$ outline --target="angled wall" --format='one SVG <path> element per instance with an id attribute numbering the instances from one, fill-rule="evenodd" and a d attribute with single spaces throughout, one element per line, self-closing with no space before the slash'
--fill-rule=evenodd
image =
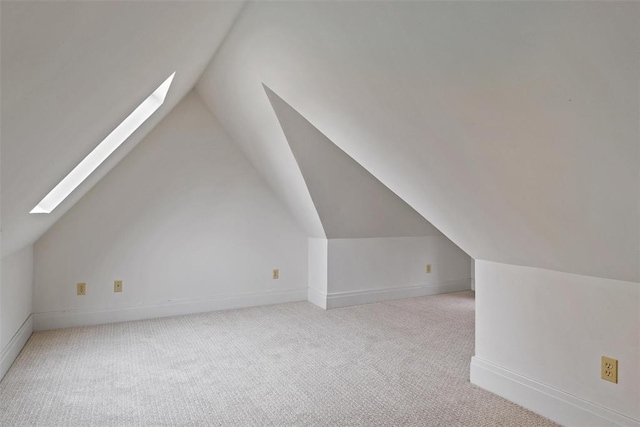
<path id="1" fill-rule="evenodd" d="M 301 172 L 325 232 L 327 238 L 358 238 L 442 235 L 437 229 L 351 157 L 338 147 L 292 107 L 266 86 L 265 90 Z"/>
<path id="2" fill-rule="evenodd" d="M 402 298 L 466 290 L 470 288 L 470 258 L 424 218 L 357 162 L 333 143 L 290 105 L 266 86 L 265 90 L 295 158 L 328 239 L 309 238 L 309 301 L 323 308 L 332 308 Z"/>
<path id="3" fill-rule="evenodd" d="M 307 299 L 307 236 L 298 227 L 281 204 L 195 93 L 191 92 L 144 140 L 42 237 L 35 245 L 34 325 L 37 330 L 68 326 L 145 318 Z M 77 282 L 87 283 L 87 296 L 76 296 Z M 113 280 L 123 280 L 123 293 L 114 293 Z M 280 279 L 272 280 L 272 268 L 280 268 Z"/>

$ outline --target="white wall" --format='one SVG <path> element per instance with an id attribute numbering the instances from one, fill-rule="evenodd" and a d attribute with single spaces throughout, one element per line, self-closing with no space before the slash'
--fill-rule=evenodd
<path id="1" fill-rule="evenodd" d="M 308 189 L 328 239 L 309 238 L 309 301 L 323 308 L 368 303 L 390 299 L 470 289 L 470 258 L 412 208 L 324 135 L 307 120 L 269 88 L 265 88 Z M 428 275 L 424 269 L 428 262 L 434 269 Z"/>
<path id="2" fill-rule="evenodd" d="M 470 273 L 471 281 L 471 289 L 475 291 L 475 260 L 473 259 L 471 259 Z"/>
<path id="3" fill-rule="evenodd" d="M 3 377 L 23 347 L 32 332 L 32 325 L 31 321 L 33 286 L 34 256 L 33 246 L 29 246 L 2 259 L 1 264 L 0 299 L 0 379 Z"/>
<path id="4" fill-rule="evenodd" d="M 355 239 L 330 239 L 328 243 L 328 307 L 334 307 L 379 301 L 390 299 L 457 291 L 470 289 L 470 257 L 443 236 L 421 236 L 415 237 L 371 238 Z M 426 274 L 426 264 L 432 264 L 432 273 Z"/>
<path id="5" fill-rule="evenodd" d="M 224 125 L 295 212 L 304 217 L 308 199 L 287 144 L 261 85 L 266 84 L 330 139 L 474 258 L 622 280 L 640 281 L 639 175 L 638 78 L 640 71 L 640 4 L 636 2 L 249 2 L 198 84 L 198 91 L 218 115 Z"/>
<path id="6" fill-rule="evenodd" d="M 2 302 L 3 298 L 2 297 L 2 263 L 0 258 L 0 353 L 2 352 L 3 346 L 1 345 L 2 335 L 2 327 L 3 323 L 2 318 Z M 0 253 L 1 255 L 2 239 L 2 208 L 1 210 L 2 202 L 2 183 L 1 172 L 0 175 Z M 0 169 L 1 165 L 2 149 L 1 150 L 2 143 L 2 139 L 0 136 Z M 4 371 L 0 371 L 0 380 L 4 375 Z"/>
<path id="7" fill-rule="evenodd" d="M 470 257 L 444 236 L 420 236 L 414 237 L 369 238 L 353 239 L 331 239 L 309 238 L 309 293 L 308 300 L 324 309 L 370 303 L 393 299 L 460 291 L 470 289 Z M 431 264 L 431 273 L 426 274 L 426 264 Z"/>
<path id="8" fill-rule="evenodd" d="M 307 238 L 241 152 L 226 135 L 215 118 L 195 93 L 191 92 L 143 141 L 35 244 L 35 280 L 34 319 L 36 329 L 105 322 L 287 301 L 307 299 Z M 87 282 L 87 296 L 76 296 L 77 282 Z M 112 292 L 115 279 L 124 280 L 124 291 L 120 294 Z M 280 280 L 272 280 L 272 268 L 280 268 Z"/>
<path id="9" fill-rule="evenodd" d="M 32 246 L 29 246 L 20 251 L 2 259 L 2 275 L 0 303 L 1 324 L 0 331 L 0 350 L 4 348 L 27 319 L 32 312 L 33 278 L 33 268 L 34 252 Z"/>
<path id="10" fill-rule="evenodd" d="M 308 301 L 325 309 L 327 308 L 328 278 L 328 240 L 321 238 L 309 238 L 308 245 Z"/>
<path id="11" fill-rule="evenodd" d="M 624 425 L 640 425 L 640 284 L 564 273 L 541 269 L 476 260 L 476 360 L 472 369 L 472 381 L 564 424 L 573 425 L 608 425 L 602 419 L 573 413 L 573 409 L 561 406 L 559 410 L 553 410 L 557 402 L 540 401 L 545 394 L 551 394 L 601 415 Z M 600 379 L 600 362 L 603 355 L 619 359 L 619 384 L 614 384 Z M 500 375 L 486 376 L 484 365 L 508 376 L 512 373 L 525 377 L 505 386 L 499 382 Z M 535 379 L 532 385 L 546 392 L 536 397 L 526 396 L 530 391 L 520 389 L 514 385 Z M 615 412 L 635 420 L 636 424 L 623 417 L 616 417 Z"/>

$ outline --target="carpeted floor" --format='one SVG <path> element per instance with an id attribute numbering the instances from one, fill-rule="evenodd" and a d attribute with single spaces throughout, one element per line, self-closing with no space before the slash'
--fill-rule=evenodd
<path id="1" fill-rule="evenodd" d="M 518 406 L 469 384 L 469 366 L 474 346 L 474 301 L 472 292 L 416 298 L 323 311 L 306 302 L 35 333 L 0 385 L 0 425 L 83 426 L 136 426 L 140 425 L 319 426 L 551 426 L 555 424 Z"/>

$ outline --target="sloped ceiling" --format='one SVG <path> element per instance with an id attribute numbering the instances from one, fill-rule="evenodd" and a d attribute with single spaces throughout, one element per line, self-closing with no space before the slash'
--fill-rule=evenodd
<path id="1" fill-rule="evenodd" d="M 327 238 L 358 238 L 442 235 L 437 229 L 331 141 L 274 92 L 265 86 L 266 92 L 276 114 L 302 174 L 323 226 Z"/>
<path id="2" fill-rule="evenodd" d="M 21 2 L 1 1 L 1 116 L 2 254 L 7 255 L 35 241 L 148 133 L 193 86 L 221 43 L 242 7 L 243 2 Z M 161 83 L 175 70 L 177 74 L 164 105 L 119 148 L 97 171 L 50 215 L 29 215 L 29 211 L 87 154 Z"/>
<path id="3" fill-rule="evenodd" d="M 110 169 L 180 100 L 207 67 L 196 90 L 312 237 L 326 235 L 302 175 L 261 84 L 265 84 L 289 102 L 322 133 L 474 258 L 640 282 L 640 150 L 639 146 L 640 2 L 257 2 L 244 5 L 236 2 L 4 2 L 0 2 L 2 187 L 2 256 L 33 242 Z M 30 216 L 27 212 L 109 132 L 174 70 L 178 74 L 164 106 L 51 215 Z M 242 13 L 225 40 L 225 36 L 242 8 Z"/>
<path id="4" fill-rule="evenodd" d="M 313 235 L 321 226 L 296 164 L 262 89 L 263 83 L 284 98 L 323 133 L 474 258 L 624 280 L 640 281 L 640 245 L 639 108 L 640 2 L 271 2 L 249 3 L 196 88 L 204 100 Z"/>

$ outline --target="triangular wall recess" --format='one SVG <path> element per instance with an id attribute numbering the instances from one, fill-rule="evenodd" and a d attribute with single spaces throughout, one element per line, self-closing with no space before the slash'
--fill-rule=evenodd
<path id="1" fill-rule="evenodd" d="M 301 171 L 328 238 L 361 238 L 442 235 L 436 228 L 350 156 L 336 145 L 292 107 L 265 85 L 265 90 Z"/>

